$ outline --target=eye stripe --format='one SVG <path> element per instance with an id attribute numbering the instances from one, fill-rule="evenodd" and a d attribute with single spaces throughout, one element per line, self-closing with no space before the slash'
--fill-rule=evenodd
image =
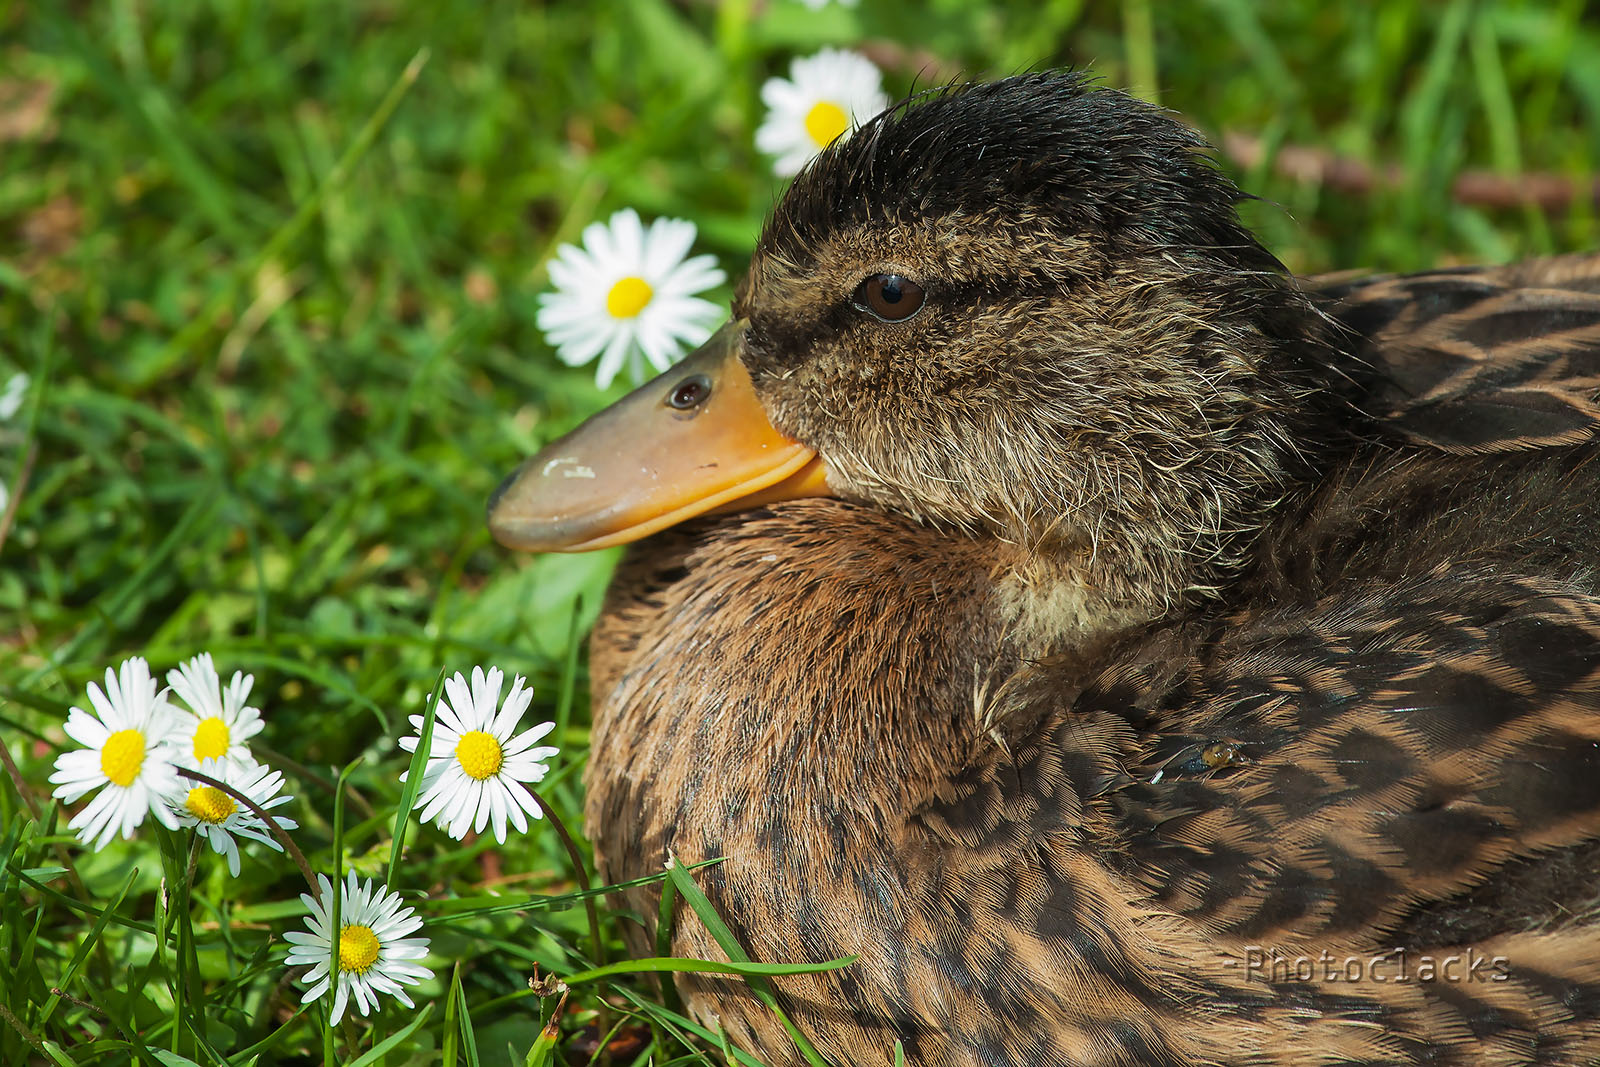
<path id="1" fill-rule="evenodd" d="M 739 310 L 751 319 L 745 347 L 752 367 L 781 367 L 797 365 L 820 345 L 830 343 L 857 330 L 880 329 L 879 321 L 861 308 L 853 295 L 819 313 L 804 313 L 773 307 L 762 307 L 758 300 Z M 1060 283 L 1027 276 L 996 276 L 977 281 L 952 282 L 931 278 L 925 292 L 924 307 L 932 310 L 911 320 L 920 328 L 959 328 L 960 321 L 983 305 L 1022 303 L 1057 298 L 1065 288 Z"/>

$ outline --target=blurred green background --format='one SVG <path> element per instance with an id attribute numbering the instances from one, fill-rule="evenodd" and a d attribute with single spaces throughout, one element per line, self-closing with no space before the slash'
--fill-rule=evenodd
<path id="1" fill-rule="evenodd" d="M 482 527 L 485 498 L 520 458 L 604 403 L 588 369 L 561 368 L 533 324 L 547 257 L 586 223 L 623 206 L 697 222 L 699 242 L 736 280 L 780 185 L 753 146 L 761 82 L 824 45 L 859 46 L 883 66 L 890 96 L 954 76 L 988 77 L 1040 66 L 1081 66 L 1178 111 L 1233 152 L 1224 165 L 1264 201 L 1247 205 L 1248 219 L 1294 270 L 1404 269 L 1589 249 L 1600 243 L 1592 194 L 1553 208 L 1464 202 L 1456 182 L 1468 171 L 1591 187 L 1600 161 L 1600 12 L 1584 2 L 1249 3 L 876 2 L 812 12 L 796 1 L 606 0 L 580 3 L 0 1 L 0 380 L 21 369 L 34 379 L 23 411 L 0 427 L 0 476 L 17 498 L 0 546 L 0 730 L 41 799 L 62 716 L 106 666 L 137 652 L 160 670 L 209 649 L 223 671 L 253 670 L 271 748 L 312 767 L 392 758 L 404 715 L 418 711 L 439 669 L 491 663 L 533 677 L 538 718 L 555 717 L 576 633 L 593 617 L 611 555 L 520 558 L 493 546 Z M 575 710 L 561 732 L 570 757 L 553 793 L 576 827 L 586 704 L 580 667 Z M 511 870 L 561 869 L 552 845 L 494 861 Z M 436 872 L 441 882 L 482 876 L 479 852 Z M 392 802 L 392 775 L 375 771 L 357 784 Z M 0 786 L 0 816 L 24 811 L 11 784 Z M 1349 179 L 1319 181 L 1313 171 L 1332 160 Z M 258 873 L 262 896 L 293 885 Z"/>

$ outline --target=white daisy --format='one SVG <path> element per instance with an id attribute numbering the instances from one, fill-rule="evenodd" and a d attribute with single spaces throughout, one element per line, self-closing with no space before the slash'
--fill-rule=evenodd
<path id="1" fill-rule="evenodd" d="M 557 747 L 532 747 L 555 727 L 550 721 L 513 736 L 533 695 L 518 675 L 501 709 L 496 711 L 504 674 L 496 667 L 487 672 L 475 666 L 470 687 L 459 671 L 445 683 L 445 697 L 439 702 L 421 789 L 416 802 L 424 822 L 433 820 L 455 839 L 462 839 L 469 828 L 480 833 L 491 820 L 496 841 L 504 843 L 508 818 L 520 834 L 529 828 L 523 812 L 537 819 L 543 816 L 539 804 L 520 783 L 541 781 L 549 769 L 541 762 L 557 754 Z M 419 734 L 400 739 L 403 749 L 414 752 L 420 739 L 423 717 L 415 714 L 409 718 Z"/>
<path id="2" fill-rule="evenodd" d="M 155 684 L 143 657 L 125 659 L 116 672 L 106 669 L 104 691 L 92 682 L 86 687 L 95 715 L 73 705 L 63 729 L 69 737 L 86 747 L 59 755 L 49 781 L 56 786 L 52 794 L 69 804 L 97 787 L 101 791 L 68 824 L 82 842 L 100 850 L 118 834 L 129 839 L 148 813 L 168 827 L 176 830 L 178 824 L 165 799 L 180 787 L 168 743 L 177 716 Z"/>
<path id="3" fill-rule="evenodd" d="M 756 144 L 764 153 L 777 157 L 773 168 L 778 177 L 792 177 L 812 158 L 845 132 L 886 108 L 889 100 L 882 89 L 880 72 L 871 61 L 854 52 L 826 49 L 813 56 L 792 60 L 789 79 L 771 78 L 762 87 L 761 96 L 769 111 L 756 133 Z"/>
<path id="4" fill-rule="evenodd" d="M 246 705 L 254 677 L 237 671 L 224 690 L 209 653 L 201 653 L 168 673 L 167 679 L 172 690 L 191 710 L 178 710 L 178 727 L 174 733 L 175 761 L 182 766 L 198 770 L 204 760 L 217 760 L 225 767 L 243 773 L 258 766 L 245 742 L 261 731 L 263 725 L 259 709 Z"/>
<path id="5" fill-rule="evenodd" d="M 607 388 L 626 362 L 635 383 L 645 379 L 644 359 L 658 371 L 665 371 L 687 348 L 703 342 L 723 313 L 717 306 L 694 295 L 720 284 L 726 277 L 709 254 L 686 258 L 697 233 L 693 222 L 677 219 L 657 219 L 646 230 L 635 210 L 627 209 L 615 213 L 607 223 L 592 223 L 582 232 L 583 247 L 562 244 L 548 266 L 555 292 L 540 295 L 537 322 L 563 362 L 575 367 L 599 357 L 596 379 L 601 388 Z"/>
<path id="6" fill-rule="evenodd" d="M 814 11 L 819 10 L 829 5 L 832 0 L 800 0 L 806 7 Z M 858 5 L 859 0 L 837 0 L 841 7 L 854 7 Z"/>
<path id="7" fill-rule="evenodd" d="M 402 988 L 432 977 L 431 970 L 414 961 L 426 957 L 429 939 L 406 937 L 423 926 L 411 908 L 402 908 L 399 896 L 380 887 L 374 895 L 372 880 L 358 886 L 355 871 L 350 871 L 341 889 L 337 984 L 329 979 L 334 948 L 331 933 L 332 886 L 325 875 L 317 875 L 322 902 L 305 893 L 299 897 L 309 910 L 307 925 L 312 933 L 286 932 L 283 937 L 292 945 L 285 962 L 290 966 L 309 965 L 311 969 L 300 979 L 311 986 L 303 996 L 303 1004 L 324 995 L 332 984 L 336 984 L 331 1020 L 337 1024 L 352 993 L 363 1017 L 376 1005 L 379 993 L 392 995 L 409 1008 L 415 1006 Z"/>
<path id="8" fill-rule="evenodd" d="M 280 852 L 284 850 L 260 817 L 217 787 L 193 782 L 190 788 L 180 791 L 168 800 L 181 827 L 194 827 L 215 852 L 227 858 L 230 875 L 236 878 L 240 872 L 240 857 L 235 837 L 260 842 Z M 236 764 L 207 759 L 197 768 L 200 772 L 224 782 L 266 811 L 290 802 L 293 797 L 276 795 L 283 785 L 281 773 L 258 765 L 242 768 Z M 275 816 L 275 821 L 285 830 L 297 828 L 298 823 L 286 817 Z"/>

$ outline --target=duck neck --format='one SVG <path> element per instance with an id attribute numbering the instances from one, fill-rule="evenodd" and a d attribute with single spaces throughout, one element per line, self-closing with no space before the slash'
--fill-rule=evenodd
<path id="1" fill-rule="evenodd" d="M 659 858 L 659 844 L 685 850 L 690 830 L 705 837 L 693 851 L 721 852 L 734 844 L 715 835 L 827 826 L 829 833 L 891 834 L 980 750 L 995 746 L 991 695 L 1019 663 L 996 544 L 950 538 L 856 505 L 812 499 L 652 540 L 623 561 L 594 639 L 595 765 L 636 767 L 634 779 L 591 781 L 591 815 L 604 835 L 610 810 L 630 815 L 615 822 L 649 822 L 640 841 L 615 842 L 613 848 Z M 645 819 L 633 819 L 630 799 L 616 791 L 651 797 Z"/>

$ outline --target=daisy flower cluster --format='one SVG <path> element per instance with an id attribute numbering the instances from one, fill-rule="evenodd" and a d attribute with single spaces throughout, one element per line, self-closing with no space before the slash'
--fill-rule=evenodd
<path id="1" fill-rule="evenodd" d="M 69 805 L 93 791 L 95 796 L 68 823 L 82 842 L 100 850 L 118 836 L 128 840 L 148 816 L 170 829 L 190 828 L 227 861 L 231 876 L 240 874 L 239 839 L 254 841 L 282 852 L 262 817 L 219 787 L 183 776 L 182 771 L 196 771 L 245 796 L 262 811 L 289 803 L 293 797 L 278 795 L 284 780 L 255 761 L 246 742 L 263 728 L 259 709 L 247 705 L 252 678 L 237 672 L 224 690 L 208 653 L 200 654 L 167 674 L 168 688 L 159 690 L 144 658 L 132 657 L 114 671 L 106 669 L 104 689 L 91 682 L 86 690 L 93 712 L 73 706 L 63 729 L 81 748 L 65 752 L 56 760 L 53 795 Z M 281 829 L 297 828 L 293 819 L 275 817 Z M 171 704 L 169 694 L 175 694 L 183 706 Z"/>
<path id="2" fill-rule="evenodd" d="M 284 777 L 257 761 L 248 744 L 264 728 L 260 710 L 248 704 L 254 678 L 239 671 L 224 686 L 209 654 L 199 654 L 168 673 L 161 689 L 144 658 L 131 657 L 87 688 L 89 710 L 73 705 L 62 729 L 79 747 L 61 753 L 50 778 L 54 797 L 69 805 L 89 797 L 68 823 L 81 842 L 99 851 L 116 838 L 131 839 L 148 817 L 172 830 L 189 829 L 226 860 L 231 877 L 240 875 L 239 840 L 284 850 L 261 814 L 292 801 L 281 793 Z M 557 748 L 538 744 L 555 726 L 551 722 L 520 730 L 533 693 L 518 675 L 502 704 L 503 671 L 475 667 L 470 681 L 459 672 L 449 679 L 437 706 L 414 808 L 456 840 L 492 827 L 496 842 L 505 843 L 508 824 L 521 834 L 544 813 L 528 786 L 543 780 Z M 300 896 L 307 910 L 307 932 L 287 932 L 287 966 L 309 968 L 301 976 L 304 1003 L 332 994 L 331 1019 L 337 1023 L 352 1000 L 362 1015 L 370 1014 L 383 994 L 414 1007 L 404 988 L 433 977 L 423 963 L 430 940 L 416 936 L 423 923 L 394 890 L 351 873 L 339 886 L 338 929 L 334 930 L 333 883 L 317 874 L 313 893 Z M 415 753 L 429 724 L 421 714 L 409 718 L 418 733 L 400 739 L 400 747 Z M 299 828 L 294 819 L 272 816 L 280 832 Z M 219 784 L 192 778 L 195 772 Z"/>
<path id="3" fill-rule="evenodd" d="M 664 372 L 690 348 L 706 340 L 722 313 L 718 307 L 698 295 L 722 283 L 726 277 L 711 255 L 688 256 L 697 233 L 694 223 L 683 219 L 657 218 L 646 227 L 635 210 L 626 208 L 583 229 L 581 245 L 561 244 L 547 268 L 554 291 L 540 295 L 536 321 L 561 360 L 574 368 L 598 359 L 596 383 L 607 389 L 626 366 L 633 384 L 643 382 L 647 366 Z M 856 52 L 825 48 L 815 55 L 793 59 L 787 78 L 773 77 L 763 84 L 760 96 L 768 111 L 754 137 L 757 148 L 774 159 L 773 172 L 780 178 L 792 177 L 827 146 L 889 105 L 879 69 Z M 803 0 L 814 9 L 828 0 Z"/>

